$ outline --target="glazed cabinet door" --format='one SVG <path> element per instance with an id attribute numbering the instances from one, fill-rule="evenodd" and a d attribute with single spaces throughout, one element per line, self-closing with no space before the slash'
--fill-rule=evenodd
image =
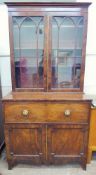
<path id="1" fill-rule="evenodd" d="M 57 11 L 56 15 L 50 17 L 50 47 L 49 45 L 50 51 L 49 50 L 50 56 L 49 60 L 50 58 L 49 65 L 50 63 L 49 80 L 49 89 L 52 91 L 81 91 L 83 87 L 83 82 L 84 64 L 84 47 L 85 49 L 84 41 L 86 41 L 85 37 L 84 28 L 86 27 L 85 18 L 83 15 L 81 17 L 80 12 L 77 17 L 75 13 L 67 12 L 64 15 L 58 12 Z"/>
<path id="2" fill-rule="evenodd" d="M 46 87 L 46 48 L 45 50 L 46 46 L 45 36 L 46 38 L 45 30 L 46 26 L 45 25 L 46 21 L 45 23 L 46 18 L 43 13 L 38 12 L 37 14 L 34 12 L 29 12 L 27 15 L 25 12 L 25 16 L 23 12 L 16 14 L 14 12 L 10 15 L 12 15 L 10 18 L 10 29 L 12 33 L 10 34 L 11 50 L 12 70 L 13 85 L 13 89 L 21 91 L 20 90 L 20 89 L 25 90 L 27 89 L 35 91 L 44 91 L 44 90 Z"/>
<path id="3" fill-rule="evenodd" d="M 86 160 L 87 140 L 87 127 L 81 126 L 70 126 L 62 124 L 53 124 L 52 126 L 48 126 L 48 139 L 47 137 L 48 145 L 48 158 L 49 164 L 62 164 L 76 162 L 74 163 L 81 162 L 84 169 L 85 167 L 86 169 Z"/>
<path id="4" fill-rule="evenodd" d="M 44 141 L 45 143 L 44 136 L 44 129 L 42 125 L 33 124 L 28 126 L 28 124 L 26 125 L 22 124 L 14 125 L 13 124 L 9 126 L 6 125 L 5 128 L 5 136 L 7 151 L 7 156 L 10 166 L 10 159 L 12 164 L 12 161 L 14 164 L 14 161 L 21 162 L 23 161 L 28 162 L 28 161 L 33 164 L 40 164 L 44 163 L 45 159 L 44 150 Z"/>

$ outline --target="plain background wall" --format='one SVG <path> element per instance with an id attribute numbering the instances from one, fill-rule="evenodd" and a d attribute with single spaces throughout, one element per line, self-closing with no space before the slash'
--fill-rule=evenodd
<path id="1" fill-rule="evenodd" d="M 87 40 L 86 55 L 86 60 L 85 71 L 84 86 L 84 92 L 86 93 L 95 94 L 96 96 L 96 0 L 78 0 L 80 3 L 80 1 L 82 2 L 86 1 L 87 2 L 92 2 L 91 6 L 89 7 L 88 20 L 88 29 Z"/>
<path id="2" fill-rule="evenodd" d="M 88 33 L 87 40 L 86 57 L 85 73 L 84 82 L 84 91 L 85 93 L 94 94 L 96 95 L 96 31 L 96 0 L 83 0 L 79 0 L 79 2 L 92 2 L 92 4 L 89 8 L 88 23 Z M 9 38 L 8 21 L 8 15 L 7 8 L 5 5 L 1 4 L 0 7 L 0 45 L 0 69 L 1 79 L 2 93 L 4 97 L 8 92 L 12 91 L 11 90 L 11 84 L 10 59 L 10 55 Z M 54 1 L 50 0 L 48 1 L 55 2 L 56 0 Z M 61 2 L 63 1 L 64 3 L 64 0 L 61 0 Z M 3 0 L 0 1 L 0 2 L 2 1 L 3 3 Z M 7 1 L 9 0 L 5 0 Z M 29 0 L 31 1 L 33 0 Z M 37 0 L 39 1 L 41 0 Z M 69 0 L 71 1 L 73 0 Z"/>

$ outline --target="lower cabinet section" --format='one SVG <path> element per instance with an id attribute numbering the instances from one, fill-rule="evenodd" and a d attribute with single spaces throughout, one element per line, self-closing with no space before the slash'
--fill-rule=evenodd
<path id="1" fill-rule="evenodd" d="M 26 123 L 28 124 L 5 124 L 5 136 L 7 152 L 7 157 L 9 168 L 10 169 L 17 163 L 23 163 L 42 164 L 59 164 L 74 163 L 80 163 L 83 168 L 86 169 L 87 152 L 87 148 L 88 132 L 87 133 L 88 128 L 86 124 L 84 125 L 73 125 L 52 123 L 38 124 L 30 124 Z"/>

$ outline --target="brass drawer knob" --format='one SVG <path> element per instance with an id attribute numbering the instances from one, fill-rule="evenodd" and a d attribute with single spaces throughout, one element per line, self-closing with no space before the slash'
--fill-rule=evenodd
<path id="1" fill-rule="evenodd" d="M 26 116 L 24 117 L 28 116 L 29 113 L 30 112 L 26 109 L 22 111 L 23 116 Z"/>
<path id="2" fill-rule="evenodd" d="M 66 110 L 65 109 L 64 114 L 66 117 L 70 116 L 71 112 L 70 110 Z"/>

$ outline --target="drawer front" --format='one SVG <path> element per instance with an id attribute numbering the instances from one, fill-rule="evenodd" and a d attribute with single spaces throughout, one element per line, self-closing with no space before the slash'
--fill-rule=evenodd
<path id="1" fill-rule="evenodd" d="M 89 111 L 90 107 L 89 109 L 89 104 L 87 103 L 66 103 L 62 104 L 48 104 L 47 119 L 49 122 L 51 118 L 51 121 L 56 121 L 60 122 L 58 121 L 64 122 L 62 121 L 67 122 L 88 122 Z"/>
<path id="2" fill-rule="evenodd" d="M 13 122 L 19 123 L 24 122 L 22 123 L 31 122 L 88 122 L 89 111 L 89 107 L 90 107 L 88 103 L 69 103 L 42 103 L 36 102 L 38 103 L 17 103 L 5 104 L 4 113 L 5 111 L 5 123 L 10 122 L 8 123 Z"/>
<path id="3" fill-rule="evenodd" d="M 43 121 L 47 119 L 45 119 L 46 115 L 46 110 L 44 109 L 46 109 L 44 104 L 40 103 L 39 104 L 37 103 L 24 103 L 20 104 L 17 103 L 13 104 L 6 104 L 5 107 L 5 123 L 8 122 L 17 122 L 15 123 L 20 122 L 20 123 L 22 122 L 26 123 L 27 122 L 43 122 Z M 24 113 L 25 111 L 25 115 Z"/>

